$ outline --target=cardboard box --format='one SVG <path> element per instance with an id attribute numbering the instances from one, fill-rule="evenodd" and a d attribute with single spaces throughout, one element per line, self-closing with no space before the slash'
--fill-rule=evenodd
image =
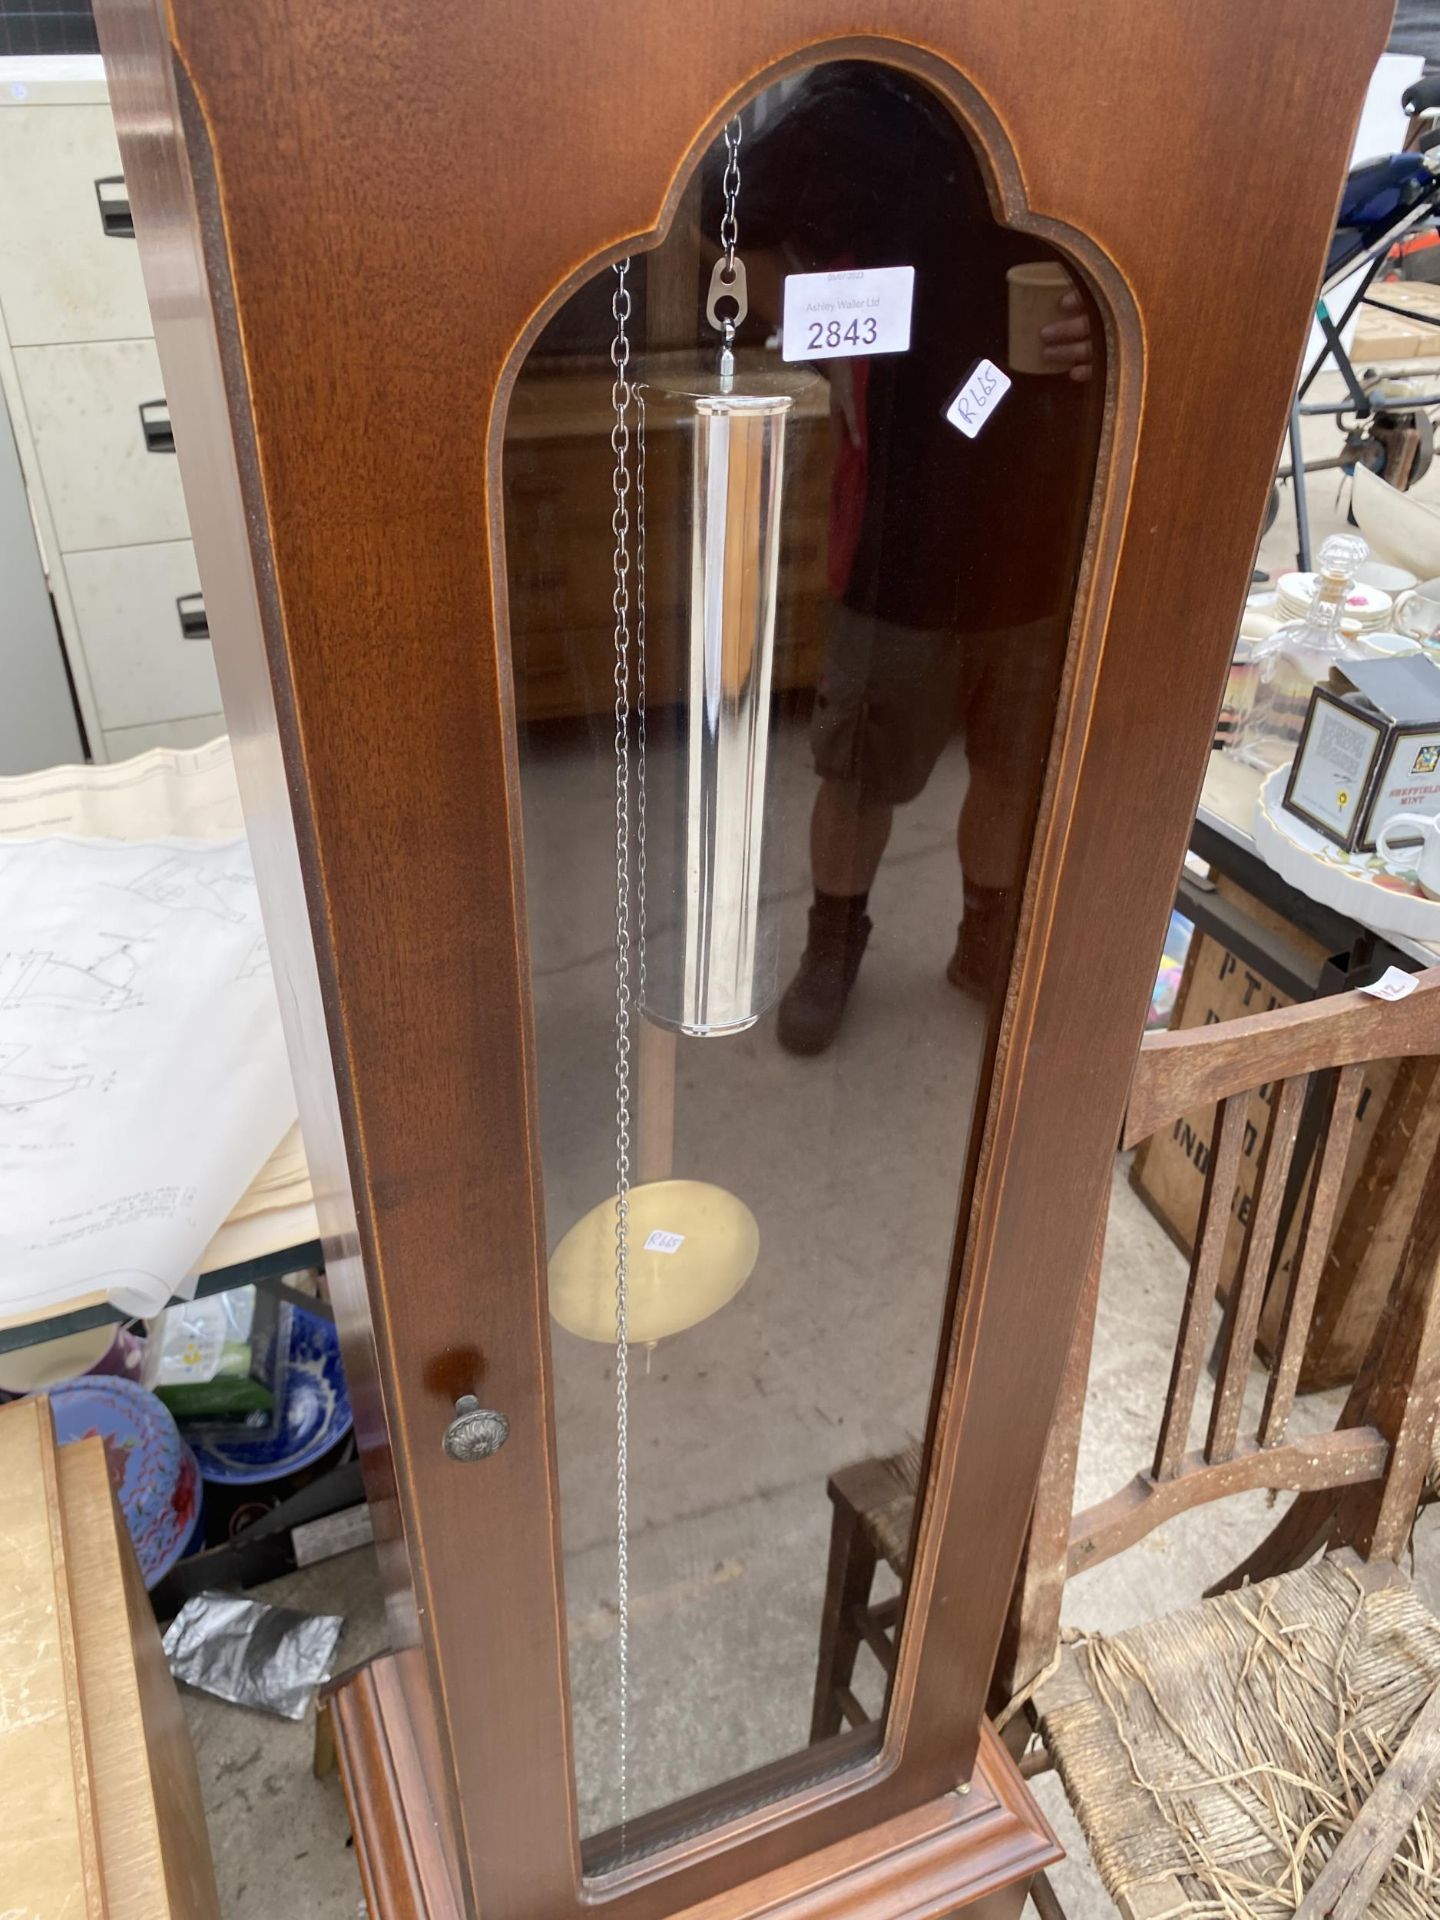
<path id="1" fill-rule="evenodd" d="M 1284 797 L 1285 808 L 1347 852 L 1374 853 L 1377 836 L 1388 820 L 1400 812 L 1440 813 L 1440 669 L 1427 657 L 1417 654 L 1393 658 L 1347 661 L 1313 691 Z"/>

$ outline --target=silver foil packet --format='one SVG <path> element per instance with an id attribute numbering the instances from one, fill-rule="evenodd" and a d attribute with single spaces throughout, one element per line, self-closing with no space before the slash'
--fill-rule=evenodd
<path id="1" fill-rule="evenodd" d="M 188 1600 L 164 1633 L 163 1643 L 172 1675 L 183 1684 L 232 1703 L 297 1721 L 303 1718 L 322 1682 L 327 1678 L 344 1623 L 342 1616 L 312 1614 L 218 1591 L 202 1593 Z"/>

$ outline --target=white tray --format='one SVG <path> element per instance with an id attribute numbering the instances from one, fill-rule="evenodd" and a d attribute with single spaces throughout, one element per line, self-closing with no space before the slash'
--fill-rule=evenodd
<path id="1" fill-rule="evenodd" d="M 1430 944 L 1440 944 L 1440 903 L 1421 894 L 1410 879 L 1389 873 L 1370 855 L 1348 855 L 1304 822 L 1284 811 L 1282 803 L 1290 771 L 1288 763 L 1269 774 L 1262 783 L 1255 811 L 1253 833 L 1260 856 L 1291 885 L 1310 898 L 1379 933 L 1395 935 Z"/>

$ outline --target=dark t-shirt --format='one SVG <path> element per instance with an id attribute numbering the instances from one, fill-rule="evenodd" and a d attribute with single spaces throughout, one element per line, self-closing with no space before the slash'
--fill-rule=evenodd
<path id="1" fill-rule="evenodd" d="M 880 65 L 844 62 L 815 69 L 744 149 L 739 205 L 741 248 L 779 248 L 790 272 L 909 265 L 916 270 L 909 352 L 849 360 L 861 417 L 861 446 L 840 451 L 831 524 L 832 582 L 846 605 L 898 623 L 931 629 L 993 630 L 1061 611 L 1068 604 L 1088 509 L 1102 380 L 1016 374 L 1014 385 L 973 442 L 945 420 L 946 407 L 980 357 L 1007 364 L 1007 266 L 1059 256 L 1031 237 L 999 228 L 991 216 L 977 164 L 953 116 L 922 84 Z"/>

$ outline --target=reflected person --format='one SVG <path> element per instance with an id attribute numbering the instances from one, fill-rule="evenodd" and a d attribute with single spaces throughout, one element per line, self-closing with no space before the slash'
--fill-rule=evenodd
<path id="1" fill-rule="evenodd" d="M 906 264 L 915 270 L 910 348 L 906 353 L 826 361 L 835 446 L 827 540 L 828 594 L 823 662 L 810 732 L 818 783 L 809 833 L 814 896 L 803 957 L 779 1005 L 778 1039 L 793 1052 L 819 1053 L 835 1038 L 870 935 L 869 894 L 891 832 L 894 810 L 921 794 L 948 742 L 963 734 L 970 779 L 957 830 L 964 913 L 946 974 L 956 986 L 986 998 L 1004 971 L 1054 714 L 1069 610 L 1089 506 L 1100 382 L 1091 382 L 1096 335 L 1088 299 L 1072 287 L 1044 336 L 1045 374 L 1020 374 L 973 441 L 946 420 L 948 404 L 982 356 L 1007 367 L 1007 267 L 1055 255 L 1034 237 L 996 226 L 978 169 L 944 104 L 918 81 L 887 67 L 842 61 L 807 74 L 774 117 L 746 142 L 740 217 L 748 242 L 779 255 L 788 273 Z M 858 152 L 861 164 L 843 171 L 861 190 L 837 187 L 836 152 Z"/>

